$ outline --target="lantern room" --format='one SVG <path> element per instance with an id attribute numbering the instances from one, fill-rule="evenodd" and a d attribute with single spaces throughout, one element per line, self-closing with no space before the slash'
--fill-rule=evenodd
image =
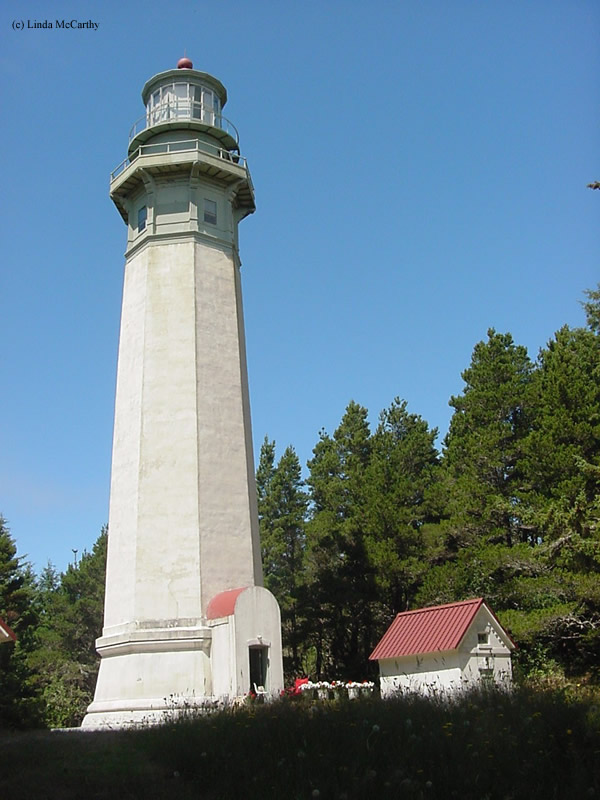
<path id="1" fill-rule="evenodd" d="M 227 99 L 227 92 L 222 83 L 210 74 L 193 69 L 193 64 L 188 58 L 181 58 L 177 68 L 160 73 L 152 77 L 143 87 L 142 96 L 145 107 L 145 114 L 135 122 L 131 129 L 129 139 L 129 152 L 130 158 L 140 145 L 144 144 L 159 134 L 182 129 L 192 130 L 207 135 L 214 140 L 224 149 L 230 151 L 239 151 L 238 143 L 239 139 L 235 126 L 221 114 Z"/>

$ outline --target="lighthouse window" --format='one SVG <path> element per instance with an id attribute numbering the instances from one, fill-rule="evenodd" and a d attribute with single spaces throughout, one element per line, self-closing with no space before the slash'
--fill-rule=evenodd
<path id="1" fill-rule="evenodd" d="M 190 86 L 190 92 L 193 93 L 192 98 L 193 102 L 192 109 L 192 115 L 194 118 L 201 119 L 202 103 L 202 90 L 200 86 Z"/>
<path id="2" fill-rule="evenodd" d="M 146 228 L 147 216 L 147 206 L 142 206 L 138 211 L 138 223 L 137 228 L 138 232 L 142 232 Z"/>
<path id="3" fill-rule="evenodd" d="M 198 119 L 207 124 L 220 126 L 221 100 L 214 91 L 206 87 L 189 83 L 176 82 L 167 84 L 156 90 L 149 96 L 146 109 L 148 124 L 154 125 L 162 121 L 173 119 Z"/>
<path id="4" fill-rule="evenodd" d="M 152 125 L 159 121 L 160 117 L 160 89 L 159 91 L 154 92 L 151 99 L 152 115 Z"/>
<path id="5" fill-rule="evenodd" d="M 210 224 L 217 225 L 217 205 L 215 201 L 204 198 L 204 221 Z"/>
<path id="6" fill-rule="evenodd" d="M 214 96 L 212 91 L 205 89 L 203 91 L 203 121 L 209 124 L 214 125 Z"/>
<path id="7" fill-rule="evenodd" d="M 189 118 L 189 113 L 188 84 L 178 83 L 175 86 L 176 108 L 176 114 L 177 118 Z"/>

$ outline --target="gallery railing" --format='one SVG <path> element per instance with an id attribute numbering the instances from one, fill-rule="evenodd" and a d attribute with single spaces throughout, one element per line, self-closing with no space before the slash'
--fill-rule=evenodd
<path id="1" fill-rule="evenodd" d="M 236 144 L 239 143 L 239 134 L 233 123 L 221 114 L 206 107 L 203 103 L 186 99 L 180 99 L 174 98 L 173 100 L 163 101 L 153 108 L 147 109 L 146 114 L 135 122 L 130 130 L 129 141 L 141 132 L 160 123 L 186 120 L 199 122 L 211 127 L 217 128 L 225 132 L 235 140 Z"/>
<path id="2" fill-rule="evenodd" d="M 197 139 L 180 141 L 153 143 L 140 145 L 131 155 L 126 158 L 111 172 L 110 181 L 114 181 L 119 175 L 141 156 L 176 153 L 191 153 L 195 152 L 207 154 L 225 161 L 236 164 L 247 169 L 247 163 L 245 158 L 237 153 Z"/>

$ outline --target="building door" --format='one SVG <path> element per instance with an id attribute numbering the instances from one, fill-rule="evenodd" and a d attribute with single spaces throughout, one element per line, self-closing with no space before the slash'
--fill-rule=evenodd
<path id="1" fill-rule="evenodd" d="M 268 654 L 268 648 L 265 646 L 249 646 L 249 653 L 250 679 L 250 691 L 255 692 L 257 687 L 261 687 L 266 688 L 267 680 Z"/>

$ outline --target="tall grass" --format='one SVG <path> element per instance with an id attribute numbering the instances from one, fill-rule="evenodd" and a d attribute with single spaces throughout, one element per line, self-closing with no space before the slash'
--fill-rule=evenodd
<path id="1" fill-rule="evenodd" d="M 2 746 L 21 779 L 0 775 L 0 798 L 28 798 L 202 798 L 206 800 L 333 798 L 339 800 L 401 798 L 459 798 L 469 800 L 534 798 L 574 800 L 600 796 L 600 710 L 592 694 L 569 697 L 563 690 L 517 689 L 511 692 L 488 690 L 470 692 L 453 699 L 442 696 L 427 698 L 410 695 L 387 701 L 376 699 L 317 703 L 285 701 L 267 705 L 255 705 L 198 718 L 189 717 L 157 727 L 117 733 L 89 733 L 53 734 Z"/>

